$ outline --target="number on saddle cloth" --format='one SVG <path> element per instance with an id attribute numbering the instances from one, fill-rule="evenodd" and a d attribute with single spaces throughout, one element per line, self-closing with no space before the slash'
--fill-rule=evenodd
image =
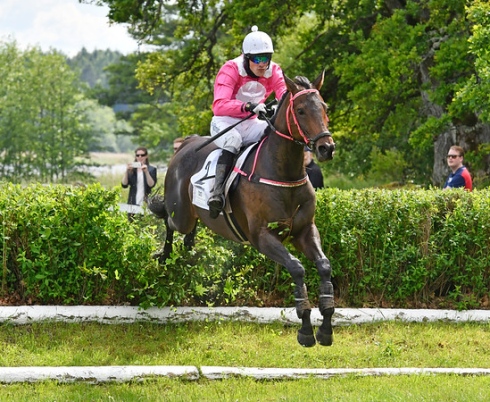
<path id="1" fill-rule="evenodd" d="M 221 153 L 221 149 L 218 149 L 211 152 L 206 159 L 201 170 L 194 174 L 191 178 L 191 183 L 193 187 L 192 192 L 192 203 L 198 207 L 204 209 L 209 210 L 207 203 L 214 186 L 217 161 Z M 254 143 L 241 152 L 235 164 L 236 168 L 240 169 L 250 152 L 257 144 Z M 232 170 L 225 184 L 225 197 L 226 197 L 231 186 L 238 173 Z M 232 212 L 228 209 L 229 204 L 227 201 L 225 211 Z"/>

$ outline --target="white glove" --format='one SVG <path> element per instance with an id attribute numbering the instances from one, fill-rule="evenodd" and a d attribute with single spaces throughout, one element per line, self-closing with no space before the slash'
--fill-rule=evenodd
<path id="1" fill-rule="evenodd" d="M 265 104 L 264 103 L 260 103 L 253 109 L 253 113 L 257 115 L 259 115 L 259 113 L 262 113 L 266 114 L 267 113 L 267 109 Z"/>

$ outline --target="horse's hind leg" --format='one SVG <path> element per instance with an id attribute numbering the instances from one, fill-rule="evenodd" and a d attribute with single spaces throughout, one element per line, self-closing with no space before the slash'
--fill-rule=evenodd
<path id="1" fill-rule="evenodd" d="M 158 260 L 159 263 L 162 264 L 166 262 L 167 258 L 169 258 L 171 253 L 172 253 L 173 247 L 173 240 L 174 230 L 171 229 L 168 224 L 168 219 L 166 218 L 163 220 L 165 221 L 166 233 L 163 250 L 161 250 L 153 254 L 153 258 Z"/>
<path id="2" fill-rule="evenodd" d="M 166 259 L 169 258 L 173 250 L 173 241 L 174 231 L 170 228 L 167 220 L 165 220 L 166 230 L 166 235 L 163 249 L 152 256 L 158 260 L 160 264 L 165 263 Z M 195 237 L 197 229 L 197 220 L 193 230 L 189 233 L 184 236 L 184 245 L 189 251 L 193 248 L 195 244 Z"/>
<path id="3" fill-rule="evenodd" d="M 195 238 L 197 227 L 197 220 L 196 223 L 192 231 L 184 236 L 184 246 L 189 250 L 190 250 L 194 247 L 195 243 Z"/>

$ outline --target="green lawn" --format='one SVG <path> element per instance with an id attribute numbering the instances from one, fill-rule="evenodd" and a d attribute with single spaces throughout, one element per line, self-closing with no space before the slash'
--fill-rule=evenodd
<path id="1" fill-rule="evenodd" d="M 296 343 L 296 328 L 275 324 L 224 322 L 195 322 L 171 325 L 145 323 L 116 325 L 90 323 L 78 324 L 48 323 L 16 326 L 9 324 L 0 324 L 1 366 L 66 366 L 123 365 L 177 365 L 249 367 L 318 368 L 433 367 L 490 368 L 490 324 L 400 323 L 392 322 L 336 328 L 333 347 L 303 348 Z M 203 378 L 196 381 L 162 378 L 120 383 L 88 384 L 84 383 L 62 384 L 52 381 L 30 384 L 13 384 L 0 386 L 0 400 L 45 401 L 295 401 L 312 400 L 335 401 L 487 401 L 490 388 L 490 377 L 446 375 L 399 376 L 373 377 L 348 376 L 342 378 L 263 381 L 247 378 L 232 378 L 224 380 L 210 380 Z"/>

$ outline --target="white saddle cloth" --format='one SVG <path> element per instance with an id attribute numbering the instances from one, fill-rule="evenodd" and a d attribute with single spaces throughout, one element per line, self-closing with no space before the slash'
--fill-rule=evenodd
<path id="1" fill-rule="evenodd" d="M 216 149 L 209 154 L 204 163 L 202 169 L 191 177 L 192 195 L 192 203 L 198 207 L 204 209 L 209 210 L 207 202 L 214 186 L 217 161 L 221 153 L 221 149 Z M 230 204 L 228 201 L 228 192 L 232 184 L 238 173 L 233 169 L 225 184 L 225 194 L 226 202 L 225 211 L 229 213 L 231 212 Z M 240 170 L 249 152 L 258 144 L 252 144 L 242 152 L 234 165 Z"/>

